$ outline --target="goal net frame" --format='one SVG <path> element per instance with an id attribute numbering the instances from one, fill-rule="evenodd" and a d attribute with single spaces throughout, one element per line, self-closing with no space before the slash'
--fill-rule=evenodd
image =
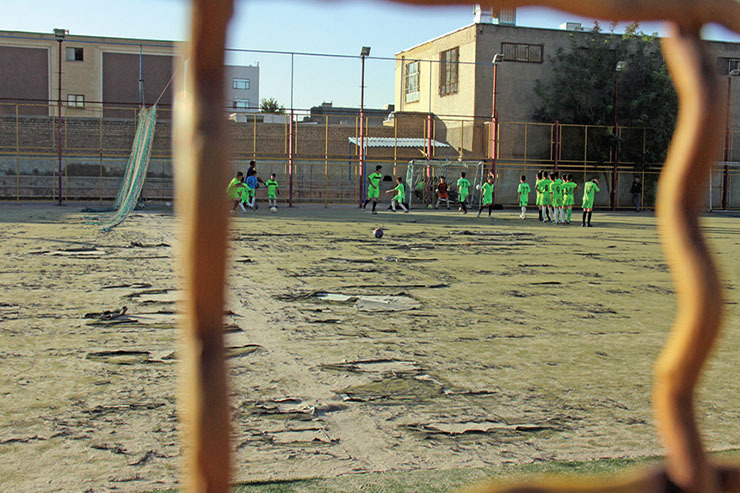
<path id="1" fill-rule="evenodd" d="M 472 184 L 468 201 L 472 205 L 481 203 L 482 197 L 480 189 L 484 179 L 484 162 L 479 160 L 473 161 L 446 161 L 424 160 L 410 160 L 407 167 L 406 182 L 409 195 L 408 202 L 410 208 L 413 201 L 420 202 L 422 207 L 434 204 L 436 195 L 436 185 L 440 177 L 444 176 L 450 193 L 450 198 L 457 193 L 457 180 L 462 172 L 466 172 L 466 177 Z M 420 193 L 417 195 L 417 188 Z"/>

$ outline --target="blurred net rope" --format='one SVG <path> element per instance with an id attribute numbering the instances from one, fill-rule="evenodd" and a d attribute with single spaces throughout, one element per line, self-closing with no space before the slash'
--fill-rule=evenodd
<path id="1" fill-rule="evenodd" d="M 139 112 L 137 126 L 130 155 L 128 160 L 121 185 L 114 202 L 111 210 L 99 215 L 86 217 L 87 223 L 101 226 L 105 233 L 123 222 L 137 205 L 147 174 L 155 132 L 156 120 L 156 105 L 149 108 L 142 107 Z"/>

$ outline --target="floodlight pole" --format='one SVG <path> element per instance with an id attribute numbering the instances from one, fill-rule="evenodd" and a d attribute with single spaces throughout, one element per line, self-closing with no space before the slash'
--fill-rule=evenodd
<path id="1" fill-rule="evenodd" d="M 618 140 L 619 134 L 618 113 L 617 108 L 618 103 L 619 73 L 625 68 L 625 61 L 618 61 L 615 70 L 616 74 L 615 79 L 614 108 L 614 133 L 615 141 L 613 159 L 612 181 L 611 200 L 611 210 L 616 212 L 617 200 L 618 170 L 619 148 L 619 144 Z"/>
<path id="2" fill-rule="evenodd" d="M 365 60 L 367 56 L 369 56 L 371 48 L 365 46 L 362 47 L 360 55 L 361 59 L 361 96 L 359 122 L 359 207 L 363 207 L 365 196 L 365 188 L 364 184 L 365 170 L 365 133 L 364 129 L 365 125 L 364 106 L 364 90 L 365 86 L 364 82 L 365 76 Z"/>
<path id="3" fill-rule="evenodd" d="M 497 134 L 498 125 L 497 114 L 497 71 L 498 65 L 503 58 L 503 54 L 497 54 L 494 55 L 492 62 L 493 66 L 492 102 L 492 114 L 490 142 L 491 150 L 491 173 L 494 178 L 496 182 Z M 495 204 L 495 184 L 494 186 L 492 198 Z"/>
<path id="4" fill-rule="evenodd" d="M 293 170 L 294 164 L 293 147 L 294 131 L 293 127 L 294 115 L 294 102 L 293 98 L 294 80 L 294 53 L 291 53 L 291 74 L 290 97 L 290 111 L 288 149 L 288 161 L 289 183 L 289 196 L 288 205 L 291 209 L 293 206 Z"/>
<path id="5" fill-rule="evenodd" d="M 66 33 L 66 29 L 54 29 L 54 34 L 58 44 L 58 98 L 57 105 L 58 109 L 57 122 L 58 172 L 58 205 L 62 206 L 62 121 L 62 46 Z"/>
<path id="6" fill-rule="evenodd" d="M 731 134 L 730 130 L 731 110 L 731 96 L 732 80 L 733 76 L 740 75 L 740 70 L 735 69 L 728 72 L 727 97 L 726 130 L 725 133 L 724 163 L 722 187 L 722 209 L 727 210 L 729 199 L 728 187 L 729 189 L 729 167 L 728 163 L 731 158 L 730 154 Z"/>

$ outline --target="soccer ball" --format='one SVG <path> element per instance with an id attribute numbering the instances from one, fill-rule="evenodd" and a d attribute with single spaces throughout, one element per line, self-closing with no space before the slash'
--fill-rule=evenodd
<path id="1" fill-rule="evenodd" d="M 433 206 L 430 202 L 430 204 L 428 204 L 428 208 L 431 209 L 433 208 Z"/>
<path id="2" fill-rule="evenodd" d="M 383 234 L 383 230 L 380 228 L 376 228 L 373 232 L 375 238 L 382 238 Z"/>
<path id="3" fill-rule="evenodd" d="M 273 206 L 273 207 L 270 208 L 270 211 L 273 213 L 277 212 L 277 208 Z"/>
<path id="4" fill-rule="evenodd" d="M 481 188 L 480 184 L 476 185 L 476 190 L 480 190 Z"/>

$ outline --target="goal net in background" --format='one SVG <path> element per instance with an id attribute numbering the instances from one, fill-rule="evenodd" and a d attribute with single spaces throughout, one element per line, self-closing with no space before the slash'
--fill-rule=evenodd
<path id="1" fill-rule="evenodd" d="M 108 231 L 124 221 L 137 204 L 146 178 L 151 155 L 151 150 L 154 138 L 156 119 L 156 105 L 149 108 L 143 108 L 139 111 L 137 127 L 132 145 L 132 149 L 127 163 L 122 182 L 111 212 L 94 217 L 87 218 L 91 224 L 101 225 L 104 231 Z"/>
<path id="2" fill-rule="evenodd" d="M 468 202 L 472 205 L 480 204 L 481 199 L 480 186 L 484 178 L 484 165 L 482 161 L 447 161 L 413 160 L 408 163 L 406 181 L 409 194 L 409 207 L 413 202 L 418 207 L 425 207 L 433 204 L 437 201 L 436 185 L 440 177 L 444 177 L 447 183 L 451 202 L 456 203 L 458 199 L 457 181 L 460 177 L 460 172 L 465 172 L 467 178 L 472 185 Z"/>

